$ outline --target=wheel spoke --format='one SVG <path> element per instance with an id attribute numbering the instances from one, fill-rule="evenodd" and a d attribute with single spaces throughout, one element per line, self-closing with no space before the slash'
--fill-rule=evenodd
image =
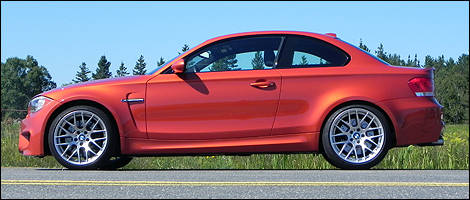
<path id="1" fill-rule="evenodd" d="M 73 157 L 73 154 L 74 156 L 78 148 L 66 159 L 69 160 Z"/>
<path id="2" fill-rule="evenodd" d="M 61 155 L 64 156 L 67 151 L 72 145 L 68 145 Z"/>
<path id="3" fill-rule="evenodd" d="M 104 149 L 102 147 L 97 144 L 94 140 L 91 140 L 89 141 L 101 150 Z"/>
<path id="4" fill-rule="evenodd" d="M 91 130 L 95 130 L 93 129 L 98 125 L 99 121 L 97 121 L 93 126 L 91 129 Z"/>
<path id="5" fill-rule="evenodd" d="M 373 141 L 369 138 L 366 138 L 366 141 L 373 143 L 376 147 L 377 146 L 379 145 Z"/>
<path id="6" fill-rule="evenodd" d="M 369 113 L 369 111 L 367 111 L 367 112 L 361 120 L 359 124 L 361 124 L 367 116 Z"/>
<path id="7" fill-rule="evenodd" d="M 81 158 L 80 153 L 80 148 L 82 147 L 78 147 L 77 149 L 77 153 L 78 161 L 80 164 L 81 162 L 80 156 Z"/>
<path id="8" fill-rule="evenodd" d="M 73 116 L 74 122 L 74 126 L 77 127 L 76 118 L 76 114 L 74 111 Z"/>
<path id="9" fill-rule="evenodd" d="M 379 134 L 381 135 L 369 136 L 368 139 L 371 139 L 383 136 L 383 134 Z"/>
<path id="10" fill-rule="evenodd" d="M 357 149 L 356 151 L 357 147 L 356 149 L 357 146 L 354 146 L 354 152 L 356 161 L 358 158 L 357 153 Z"/>
<path id="11" fill-rule="evenodd" d="M 348 142 L 346 141 L 341 141 L 340 142 L 336 142 L 332 143 L 336 145 L 337 144 L 346 144 Z"/>
<path id="12" fill-rule="evenodd" d="M 107 130 L 95 130 L 93 131 L 88 132 L 91 133 L 89 134 L 96 133 L 105 132 Z"/>
<path id="13" fill-rule="evenodd" d="M 371 152 L 372 152 L 374 151 L 369 148 L 370 147 L 364 146 L 364 147 L 364 148 Z"/>
<path id="14" fill-rule="evenodd" d="M 91 120 L 93 119 L 94 115 L 93 113 L 92 115 L 87 121 L 84 126 L 86 127 Z"/>
<path id="15" fill-rule="evenodd" d="M 69 123 L 69 126 L 73 127 L 75 130 L 76 126 L 75 125 L 66 120 L 65 121 L 68 125 Z"/>
<path id="16" fill-rule="evenodd" d="M 366 128 L 367 130 L 373 122 L 375 118 L 375 117 L 374 115 Z"/>
<path id="17" fill-rule="evenodd" d="M 361 145 L 362 155 L 363 153 L 363 157 L 365 160 L 365 150 L 364 146 L 366 145 Z"/>
<path id="18" fill-rule="evenodd" d="M 359 126 L 359 123 L 358 125 L 359 121 L 359 118 L 357 109 L 355 110 L 356 112 L 356 125 Z"/>

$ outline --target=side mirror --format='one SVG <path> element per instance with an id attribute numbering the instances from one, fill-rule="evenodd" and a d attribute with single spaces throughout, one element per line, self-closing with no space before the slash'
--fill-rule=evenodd
<path id="1" fill-rule="evenodd" d="M 171 67 L 173 70 L 175 74 L 182 73 L 183 73 L 185 68 L 185 64 L 184 59 L 179 59 L 181 60 L 176 61 Z"/>

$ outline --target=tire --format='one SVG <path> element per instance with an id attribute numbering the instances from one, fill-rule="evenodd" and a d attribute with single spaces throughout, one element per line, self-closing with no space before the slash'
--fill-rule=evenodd
<path id="1" fill-rule="evenodd" d="M 67 109 L 60 113 L 53 121 L 49 130 L 48 137 L 48 142 L 51 153 L 60 164 L 69 169 L 77 169 L 81 170 L 90 169 L 97 169 L 106 165 L 113 154 L 114 154 L 116 145 L 120 146 L 117 141 L 118 133 L 112 126 L 110 118 L 101 110 L 97 108 L 89 106 L 75 106 Z"/>
<path id="2" fill-rule="evenodd" d="M 129 156 L 119 156 L 117 157 L 111 158 L 99 169 L 112 170 L 114 170 L 123 167 L 132 161 L 133 158 Z"/>
<path id="3" fill-rule="evenodd" d="M 390 126 L 383 113 L 373 107 L 365 105 L 351 105 L 339 109 L 332 114 L 327 120 L 323 128 L 321 136 L 321 140 L 323 147 L 323 155 L 328 162 L 337 167 L 343 169 L 368 169 L 378 164 L 386 155 L 392 143 L 391 136 Z"/>

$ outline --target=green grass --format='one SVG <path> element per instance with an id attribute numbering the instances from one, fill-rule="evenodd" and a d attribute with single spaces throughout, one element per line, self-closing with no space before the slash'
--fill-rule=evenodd
<path id="1" fill-rule="evenodd" d="M 160 157 L 142 157 L 136 158 L 122 169 L 336 169 L 319 154 L 291 154 L 287 155 L 279 154 L 259 154 L 248 156 L 206 156 Z M 469 124 L 460 124 L 458 125 L 447 125 L 444 135 L 445 142 L 445 146 L 423 147 L 411 146 L 400 148 L 395 148 L 389 151 L 384 160 L 373 169 L 469 169 Z M 19 123 L 5 121 L 1 123 L 1 167 L 28 167 L 51 168 L 63 168 L 52 156 L 47 156 L 43 158 L 39 158 L 23 156 L 18 152 L 18 141 Z"/>

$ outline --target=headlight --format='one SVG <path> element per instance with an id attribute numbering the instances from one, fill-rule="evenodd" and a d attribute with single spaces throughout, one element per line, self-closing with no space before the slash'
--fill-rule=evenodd
<path id="1" fill-rule="evenodd" d="M 53 100 L 49 98 L 44 96 L 38 96 L 30 101 L 28 105 L 28 111 L 29 113 L 33 113 L 38 111 L 45 105 L 51 101 Z"/>

